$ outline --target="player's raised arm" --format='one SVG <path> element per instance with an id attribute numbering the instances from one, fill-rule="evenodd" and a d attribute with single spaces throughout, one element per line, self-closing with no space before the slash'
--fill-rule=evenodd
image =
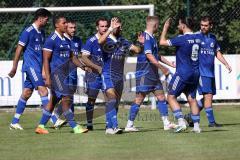
<path id="1" fill-rule="evenodd" d="M 164 56 L 160 55 L 160 62 L 161 62 L 171 67 L 176 68 L 176 65 L 174 61 L 168 61 Z"/>
<path id="2" fill-rule="evenodd" d="M 11 71 L 7 74 L 12 78 L 15 76 L 18 65 L 19 60 L 22 52 L 24 48 L 25 47 L 19 44 L 18 45 L 16 49 L 15 54 L 13 61 L 13 65 Z"/>
<path id="3" fill-rule="evenodd" d="M 220 51 L 217 51 L 216 57 L 221 63 L 225 65 L 226 68 L 228 69 L 229 73 L 233 70 L 232 69 L 231 67 L 226 60 Z"/>
<path id="4" fill-rule="evenodd" d="M 144 36 L 141 34 L 139 34 L 138 37 L 138 39 L 136 43 L 130 47 L 130 51 L 132 51 L 137 54 L 141 52 L 142 50 L 143 52 L 143 46 L 145 39 L 144 41 Z"/>
<path id="5" fill-rule="evenodd" d="M 106 42 L 107 38 L 114 30 L 115 29 L 119 27 L 121 25 L 117 22 L 119 21 L 118 18 L 114 17 L 111 19 L 111 23 L 110 26 L 105 34 L 101 35 L 99 39 L 98 38 L 98 42 L 101 46 L 102 45 Z"/>
<path id="6" fill-rule="evenodd" d="M 162 34 L 161 32 L 160 40 L 159 44 L 163 46 L 169 46 L 168 40 L 166 38 L 167 33 L 170 26 L 170 24 L 171 18 L 168 18 L 165 23 L 163 27 Z"/>

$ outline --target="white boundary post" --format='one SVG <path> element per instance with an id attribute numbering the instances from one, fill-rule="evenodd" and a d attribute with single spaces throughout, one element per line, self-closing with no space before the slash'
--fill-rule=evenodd
<path id="1" fill-rule="evenodd" d="M 152 16 L 154 15 L 154 5 L 152 4 L 148 4 L 150 5 L 131 5 L 113 6 L 86 6 L 68 7 L 42 7 L 24 8 L 0 8 L 0 13 L 9 13 L 26 12 L 33 12 L 40 8 L 45 8 L 49 10 L 49 11 L 56 12 L 64 12 L 69 11 L 67 12 L 85 11 L 106 11 L 123 10 L 137 10 L 144 9 L 149 10 L 149 15 Z"/>

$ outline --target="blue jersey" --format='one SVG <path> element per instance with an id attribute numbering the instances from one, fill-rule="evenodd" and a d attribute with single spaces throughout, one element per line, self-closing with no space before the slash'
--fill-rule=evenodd
<path id="1" fill-rule="evenodd" d="M 55 70 L 59 69 L 59 67 L 63 65 L 68 63 L 69 61 L 70 56 L 71 52 L 71 41 L 65 37 L 61 37 L 57 31 L 56 31 L 53 33 L 47 38 L 43 48 L 44 50 L 49 51 L 52 53 L 51 62 L 50 60 L 50 65 L 51 73 L 54 73 Z"/>
<path id="2" fill-rule="evenodd" d="M 71 42 L 71 50 L 74 55 L 78 57 L 79 54 L 81 50 L 82 44 L 82 42 L 80 38 L 76 36 L 74 36 L 70 39 L 66 34 L 65 37 L 69 39 Z M 69 75 L 71 82 L 70 82 L 71 84 L 76 86 L 77 84 L 77 67 L 74 67 L 71 71 L 70 69 L 70 73 Z"/>
<path id="3" fill-rule="evenodd" d="M 102 56 L 102 52 L 101 47 L 98 42 L 99 37 L 97 35 L 97 34 L 91 37 L 86 41 L 85 45 L 83 45 L 82 50 L 81 49 L 82 54 L 87 55 L 89 55 L 92 62 L 97 65 L 101 66 L 103 65 Z M 93 73 L 86 72 L 86 79 L 91 81 L 90 79 L 95 80 L 96 78 L 101 79 L 101 75 L 97 73 L 91 72 Z"/>
<path id="4" fill-rule="evenodd" d="M 123 81 L 123 75 L 125 58 L 126 56 L 129 52 L 132 45 L 129 41 L 120 36 L 116 38 L 111 35 L 107 38 L 107 39 L 105 44 L 102 47 L 103 65 L 103 69 L 102 73 L 104 77 L 104 79 L 107 78 L 111 79 L 111 81 Z"/>
<path id="5" fill-rule="evenodd" d="M 140 53 L 139 53 L 137 58 L 136 75 L 136 79 L 140 78 L 144 76 L 144 77 L 155 81 L 158 80 L 159 80 L 158 68 L 153 64 L 149 61 L 146 55 L 147 54 L 151 54 L 158 60 L 159 60 L 158 49 L 157 41 L 154 36 L 150 34 L 145 31 L 143 34 L 145 40 L 144 43 L 144 50 Z"/>
<path id="6" fill-rule="evenodd" d="M 217 51 L 221 50 L 220 49 L 220 47 L 215 36 L 213 34 L 209 34 L 205 35 L 202 33 L 201 32 L 202 39 L 200 51 L 199 58 L 199 66 L 200 74 L 201 76 L 210 77 L 214 77 L 214 62 Z"/>
<path id="7" fill-rule="evenodd" d="M 193 75 L 199 72 L 199 61 L 198 56 L 200 48 L 201 42 L 201 38 L 200 34 L 186 33 L 186 34 L 178 36 L 169 40 L 168 39 L 169 46 L 175 46 L 177 47 L 176 54 L 176 73 L 180 76 L 183 81 L 191 83 L 193 79 L 192 78 Z"/>
<path id="8" fill-rule="evenodd" d="M 42 47 L 44 43 L 45 38 L 45 34 L 43 30 L 38 30 L 35 25 L 36 24 L 32 24 L 32 25 L 28 27 L 21 33 L 18 44 L 22 46 L 24 46 L 23 60 L 22 71 L 25 71 L 30 67 L 34 68 L 36 71 L 41 72 L 42 70 Z"/>

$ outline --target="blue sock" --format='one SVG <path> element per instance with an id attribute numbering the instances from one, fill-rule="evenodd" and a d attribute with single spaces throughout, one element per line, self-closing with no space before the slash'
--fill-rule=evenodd
<path id="1" fill-rule="evenodd" d="M 19 119 L 20 117 L 23 113 L 25 109 L 26 105 L 26 100 L 24 100 L 21 96 L 20 98 L 17 105 L 16 112 L 12 120 L 12 124 L 14 124 L 19 123 Z"/>
<path id="2" fill-rule="evenodd" d="M 139 105 L 135 103 L 134 102 L 131 106 L 130 110 L 129 111 L 129 118 L 128 119 L 132 121 L 134 121 L 139 111 L 140 105 Z"/>
<path id="3" fill-rule="evenodd" d="M 111 99 L 113 100 L 109 100 L 106 105 L 106 127 L 109 128 L 114 128 L 119 125 L 117 123 L 117 118 L 116 103 L 117 103 L 116 99 Z"/>
<path id="4" fill-rule="evenodd" d="M 71 107 L 72 108 L 70 108 L 73 114 L 74 112 L 74 99 L 73 98 L 75 97 L 71 97 L 71 102 L 72 100 Z"/>
<path id="5" fill-rule="evenodd" d="M 87 121 L 87 125 L 92 125 L 93 115 L 94 105 L 93 105 L 90 103 L 86 103 L 86 113 Z"/>
<path id="6" fill-rule="evenodd" d="M 48 96 L 41 96 L 41 100 L 43 108 L 45 108 L 49 101 Z"/>
<path id="7" fill-rule="evenodd" d="M 183 114 L 181 110 L 182 109 L 178 109 L 174 111 L 173 110 L 173 114 L 176 119 L 183 118 Z"/>
<path id="8" fill-rule="evenodd" d="M 198 107 L 200 111 L 203 109 L 204 105 L 203 106 L 204 99 L 203 98 L 197 101 L 197 103 Z"/>
<path id="9" fill-rule="evenodd" d="M 200 115 L 198 113 L 197 115 L 191 114 L 191 117 L 193 121 L 193 123 L 199 123 L 200 121 Z"/>
<path id="10" fill-rule="evenodd" d="M 207 107 L 209 108 L 205 108 L 206 115 L 208 119 L 209 123 L 210 124 L 215 123 L 215 120 L 213 112 L 213 108 L 211 107 Z"/>
<path id="11" fill-rule="evenodd" d="M 162 117 L 163 116 L 168 116 L 168 108 L 166 100 L 163 101 L 159 101 L 158 99 L 157 103 L 157 107 Z"/>
<path id="12" fill-rule="evenodd" d="M 55 124 L 58 119 L 58 117 L 54 114 L 52 114 L 51 119 L 52 123 Z"/>
<path id="13" fill-rule="evenodd" d="M 44 108 L 42 110 L 42 117 L 39 124 L 42 125 L 46 125 L 46 124 L 50 118 L 52 114 L 52 113 Z"/>
<path id="14" fill-rule="evenodd" d="M 77 125 L 77 124 L 74 119 L 74 115 L 72 111 L 71 110 L 71 109 L 68 110 L 63 113 L 63 114 L 67 120 L 71 128 L 75 128 Z"/>

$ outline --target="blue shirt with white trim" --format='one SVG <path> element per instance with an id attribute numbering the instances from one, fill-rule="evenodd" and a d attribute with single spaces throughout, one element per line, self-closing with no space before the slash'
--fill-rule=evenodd
<path id="1" fill-rule="evenodd" d="M 215 76 L 214 69 L 214 62 L 217 51 L 220 51 L 220 47 L 215 36 L 216 35 L 214 35 L 210 33 L 206 35 L 205 35 L 202 33 L 201 32 L 202 39 L 200 52 L 199 57 L 199 65 L 200 75 L 202 76 L 209 77 L 213 77 Z"/>
<path id="2" fill-rule="evenodd" d="M 193 73 L 198 72 L 199 72 L 199 59 L 198 57 L 200 49 L 201 41 L 201 35 L 199 34 L 193 34 L 192 32 L 188 32 L 183 35 L 178 36 L 169 40 L 168 39 L 169 46 L 175 46 L 176 48 L 176 71 L 184 81 L 188 82 L 192 82 L 188 80 L 192 75 Z"/>
<path id="3" fill-rule="evenodd" d="M 44 30 L 41 30 L 37 29 L 36 25 L 33 23 L 32 25 L 24 29 L 24 30 L 20 35 L 18 44 L 24 47 L 23 60 L 22 71 L 25 71 L 30 67 L 34 68 L 36 71 L 41 72 L 42 70 L 42 62 L 43 64 L 42 55 L 42 47 L 44 43 L 45 39 L 45 35 Z"/>
<path id="4" fill-rule="evenodd" d="M 136 78 L 140 78 L 143 76 L 144 76 L 149 79 L 154 80 L 159 80 L 158 68 L 153 64 L 149 61 L 146 55 L 147 54 L 152 54 L 156 59 L 157 60 L 161 60 L 159 59 L 158 50 L 158 45 L 157 41 L 154 36 L 149 33 L 146 32 L 146 30 L 143 34 L 145 40 L 144 43 L 144 50 L 140 53 L 138 54 L 137 59 L 136 74 Z"/>

